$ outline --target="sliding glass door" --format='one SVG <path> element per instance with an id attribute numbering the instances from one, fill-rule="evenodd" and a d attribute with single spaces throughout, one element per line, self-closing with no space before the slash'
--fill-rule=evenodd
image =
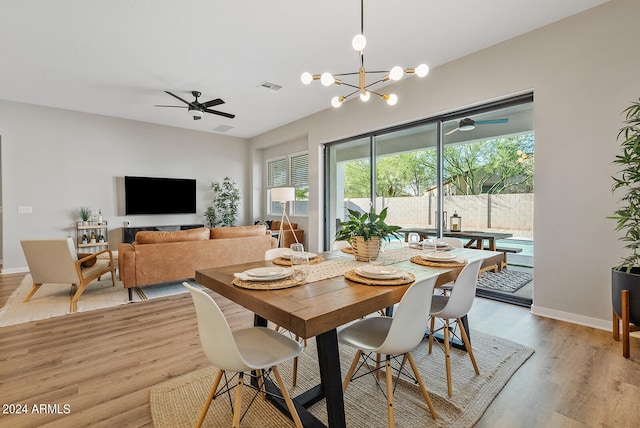
<path id="1" fill-rule="evenodd" d="M 534 147 L 532 95 L 527 95 L 414 123 L 325 145 L 326 205 L 325 247 L 329 248 L 340 221 L 346 218 L 347 208 L 364 211 L 373 206 L 379 211 L 388 206 L 388 223 L 407 228 L 432 229 L 434 235 L 441 236 L 452 231 L 452 220 L 464 230 L 473 231 L 495 232 L 514 240 L 497 243 L 512 252 L 508 253 L 520 266 L 533 266 L 533 171 Z"/>

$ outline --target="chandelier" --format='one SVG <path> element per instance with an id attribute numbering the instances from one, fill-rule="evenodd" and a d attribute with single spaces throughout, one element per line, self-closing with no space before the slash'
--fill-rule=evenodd
<path id="1" fill-rule="evenodd" d="M 333 75 L 329 72 L 325 72 L 321 74 L 312 74 L 308 72 L 302 73 L 301 78 L 302 83 L 307 85 L 315 80 L 319 80 L 325 86 L 338 85 L 356 89 L 346 95 L 333 97 L 331 101 L 331 105 L 336 108 L 340 107 L 344 101 L 355 94 L 359 94 L 361 100 L 367 102 L 370 98 L 372 93 L 392 106 L 398 102 L 398 96 L 392 93 L 387 94 L 374 91 L 370 88 L 378 84 L 386 82 L 390 80 L 397 81 L 401 79 L 405 74 L 410 75 L 416 74 L 419 77 L 425 77 L 429 71 L 429 67 L 425 64 L 421 64 L 417 67 L 404 69 L 399 66 L 395 66 L 387 71 L 366 71 L 364 64 L 364 49 L 366 45 L 366 39 L 364 35 L 363 0 L 361 0 L 361 32 L 352 38 L 352 47 L 358 53 L 360 65 L 358 72 L 342 73 Z M 347 83 L 337 77 L 352 76 L 358 75 L 358 85 Z M 371 83 L 366 82 L 367 75 L 376 75 L 381 77 Z"/>

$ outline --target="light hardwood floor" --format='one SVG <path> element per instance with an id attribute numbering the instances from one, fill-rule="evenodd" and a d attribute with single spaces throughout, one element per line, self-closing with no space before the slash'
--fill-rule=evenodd
<path id="1" fill-rule="evenodd" d="M 161 299 L 8 327 L 0 328 L 0 401 L 5 404 L 27 403 L 31 412 L 33 404 L 69 404 L 70 414 L 0 415 L 0 427 L 77 427 L 96 426 L 113 427 L 152 426 L 149 405 L 149 390 L 153 385 L 209 365 L 200 347 L 195 315 L 190 296 L 186 294 Z M 640 339 L 632 339 L 630 360 L 622 357 L 620 343 L 612 340 L 611 333 L 534 316 L 523 308 L 477 299 L 469 318 L 472 328 L 521 343 L 535 349 L 535 353 L 514 376 L 490 406 L 477 427 L 639 427 L 640 421 Z M 242 308 L 220 297 L 216 297 L 233 327 L 252 325 L 252 315 Z M 20 282 L 23 275 L 0 275 L 0 306 Z"/>

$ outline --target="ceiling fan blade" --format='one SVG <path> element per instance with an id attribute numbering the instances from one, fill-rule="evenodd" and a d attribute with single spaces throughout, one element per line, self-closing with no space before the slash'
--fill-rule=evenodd
<path id="1" fill-rule="evenodd" d="M 218 98 L 206 102 L 201 105 L 206 108 L 207 108 L 222 104 L 226 103 L 222 100 L 223 99 Z"/>
<path id="2" fill-rule="evenodd" d="M 444 136 L 449 135 L 459 130 L 459 128 L 457 127 L 448 132 L 443 135 L 446 135 Z"/>
<path id="3" fill-rule="evenodd" d="M 213 110 L 205 108 L 204 110 L 205 112 L 218 115 L 233 119 L 234 117 L 235 119 L 235 114 L 232 114 L 215 110 Z"/>
<path id="4" fill-rule="evenodd" d="M 180 106 L 164 105 L 154 105 L 154 107 L 162 107 L 179 108 L 188 108 L 188 106 Z"/>
<path id="5" fill-rule="evenodd" d="M 193 106 L 193 103 L 189 102 L 178 96 L 168 91 L 163 91 L 166 93 L 172 96 L 186 104 L 190 106 Z"/>
<path id="6" fill-rule="evenodd" d="M 475 121 L 475 124 L 479 125 L 488 124 L 496 124 L 507 123 L 509 119 L 507 118 L 504 118 L 500 119 L 480 120 Z"/>

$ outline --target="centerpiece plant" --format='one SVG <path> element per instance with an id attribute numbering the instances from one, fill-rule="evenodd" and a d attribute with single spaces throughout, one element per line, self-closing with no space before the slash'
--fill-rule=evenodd
<path id="1" fill-rule="evenodd" d="M 622 316 L 621 290 L 630 290 L 630 319 L 633 324 L 640 325 L 640 100 L 633 103 L 623 111 L 625 115 L 625 126 L 620 129 L 617 138 L 620 145 L 621 153 L 616 156 L 613 163 L 622 167 L 613 178 L 614 182 L 612 189 L 613 193 L 618 190 L 623 192 L 620 199 L 621 205 L 610 218 L 616 220 L 615 230 L 625 232 L 620 238 L 629 253 L 622 259 L 621 263 L 612 269 L 612 297 L 613 307 L 618 316 Z"/>
<path id="2" fill-rule="evenodd" d="M 355 210 L 348 209 L 349 215 L 346 221 L 340 223 L 341 229 L 336 232 L 336 240 L 345 240 L 349 242 L 353 248 L 356 260 L 365 261 L 376 259 L 380 249 L 381 240 L 388 240 L 392 237 L 399 238 L 398 230 L 402 227 L 386 224 L 387 211 L 388 207 L 386 207 L 378 214 L 373 207 L 370 212 L 361 213 Z"/>

